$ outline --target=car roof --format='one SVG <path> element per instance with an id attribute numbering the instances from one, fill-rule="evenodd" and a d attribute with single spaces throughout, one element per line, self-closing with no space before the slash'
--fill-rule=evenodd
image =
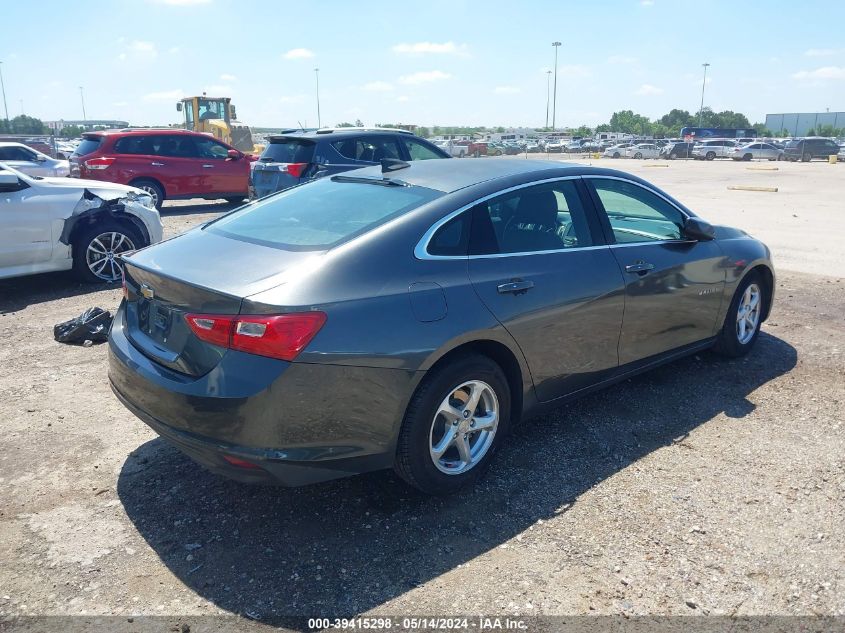
<path id="1" fill-rule="evenodd" d="M 134 135 L 153 134 L 180 134 L 196 136 L 208 136 L 210 135 L 180 128 L 125 128 L 119 129 L 100 130 L 88 132 L 85 132 L 81 135 L 85 138 L 89 138 L 95 136 Z"/>
<path id="2" fill-rule="evenodd" d="M 525 176 L 534 173 L 543 175 L 537 179 L 569 176 L 596 175 L 616 176 L 639 182 L 639 178 L 630 174 L 612 169 L 592 167 L 585 164 L 519 159 L 472 160 L 443 159 L 433 160 L 411 161 L 408 167 L 382 174 L 380 165 L 342 173 L 343 176 L 380 179 L 388 178 L 412 185 L 419 186 L 450 193 L 475 185 L 514 176 Z"/>
<path id="3" fill-rule="evenodd" d="M 421 138 L 406 130 L 389 128 L 327 128 L 323 129 L 299 131 L 294 130 L 284 132 L 280 134 L 272 134 L 267 137 L 270 142 L 277 141 L 283 139 L 300 139 L 317 140 L 321 138 L 333 139 L 342 138 L 347 138 L 351 136 L 390 134 L 390 135 L 401 134 L 412 136 L 416 138 Z"/>
<path id="4" fill-rule="evenodd" d="M 0 146 L 6 147 L 10 146 L 21 147 L 25 147 L 29 149 L 33 149 L 28 146 L 22 143 L 18 142 L 8 142 L 2 141 L 4 142 L 0 142 Z"/>

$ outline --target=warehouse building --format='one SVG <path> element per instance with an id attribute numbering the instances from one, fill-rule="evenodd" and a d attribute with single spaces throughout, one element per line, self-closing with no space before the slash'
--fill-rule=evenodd
<path id="1" fill-rule="evenodd" d="M 789 136 L 807 136 L 811 130 L 817 133 L 820 126 L 831 126 L 837 129 L 845 128 L 845 112 L 819 112 L 815 113 L 799 113 L 767 114 L 765 122 L 766 128 L 776 135 L 780 135 L 784 129 Z"/>

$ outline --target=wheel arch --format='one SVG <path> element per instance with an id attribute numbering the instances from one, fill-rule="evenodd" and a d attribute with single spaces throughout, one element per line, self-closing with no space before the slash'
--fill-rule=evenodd
<path id="1" fill-rule="evenodd" d="M 145 182 L 151 182 L 158 186 L 161 190 L 165 199 L 166 199 L 167 195 L 167 190 L 161 181 L 154 177 L 143 176 L 132 179 L 127 185 L 135 187 L 138 183 Z"/>
<path id="2" fill-rule="evenodd" d="M 740 283 L 751 274 L 756 274 L 760 276 L 761 280 L 765 287 L 767 301 L 764 307 L 761 319 L 763 322 L 768 318 L 773 304 L 775 287 L 774 286 L 775 281 L 772 269 L 767 265 L 763 263 L 758 263 L 747 270 L 740 280 Z"/>
<path id="3" fill-rule="evenodd" d="M 506 376 L 511 393 L 511 422 L 515 423 L 521 418 L 525 408 L 526 396 L 533 393 L 533 383 L 526 363 L 522 355 L 501 341 L 490 339 L 478 339 L 464 342 L 440 354 L 427 368 L 427 375 L 452 362 L 458 357 L 475 354 L 485 356 L 500 366 Z"/>
<path id="4" fill-rule="evenodd" d="M 105 218 L 114 220 L 121 223 L 128 223 L 140 234 L 144 242 L 139 248 L 150 244 L 151 239 L 147 227 L 140 219 L 135 216 L 107 206 L 103 206 L 69 218 L 65 222 L 62 234 L 59 241 L 67 245 L 73 245 L 81 232 Z"/>

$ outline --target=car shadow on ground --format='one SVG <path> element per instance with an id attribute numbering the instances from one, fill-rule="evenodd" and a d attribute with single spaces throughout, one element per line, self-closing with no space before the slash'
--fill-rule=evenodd
<path id="1" fill-rule="evenodd" d="M 0 280 L 0 314 L 7 314 L 20 311 L 31 305 L 35 305 L 60 299 L 86 295 L 92 295 L 92 307 L 97 301 L 96 294 L 109 290 L 120 289 L 120 283 L 85 283 L 78 281 L 70 271 L 62 271 Z M 111 299 L 107 305 L 100 306 L 106 309 L 113 309 Z"/>
<path id="2" fill-rule="evenodd" d="M 243 203 L 230 203 L 223 200 L 212 201 L 206 200 L 199 200 L 189 203 L 182 203 L 172 204 L 166 201 L 160 210 L 161 217 L 177 217 L 208 213 L 225 212 L 231 211 L 246 202 L 246 197 Z"/>
<path id="3" fill-rule="evenodd" d="M 372 609 L 508 541 L 537 522 L 560 513 L 592 487 L 655 450 L 679 442 L 697 427 L 722 413 L 742 419 L 755 407 L 746 397 L 761 386 L 796 366 L 797 351 L 781 339 L 763 333 L 749 357 L 730 361 L 708 353 L 682 359 L 518 426 L 495 460 L 489 473 L 475 488 L 449 498 L 428 498 L 415 493 L 389 472 L 374 473 L 305 488 L 291 489 L 240 485 L 208 473 L 160 439 L 147 442 L 128 457 L 119 476 L 118 493 L 129 518 L 163 562 L 186 586 L 225 610 L 282 626 L 303 615 L 349 616 Z"/>

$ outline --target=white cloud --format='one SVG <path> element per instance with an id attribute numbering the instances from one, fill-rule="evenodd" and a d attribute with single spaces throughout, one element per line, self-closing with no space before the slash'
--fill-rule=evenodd
<path id="1" fill-rule="evenodd" d="M 383 81 L 374 81 L 366 84 L 361 88 L 366 91 L 379 92 L 388 92 L 394 90 L 393 85 L 387 82 Z"/>
<path id="2" fill-rule="evenodd" d="M 204 91 L 210 96 L 229 96 L 232 92 L 231 86 L 227 85 L 217 84 L 205 86 Z"/>
<path id="3" fill-rule="evenodd" d="M 499 86 L 494 88 L 494 94 L 514 94 L 522 92 L 518 87 L 507 85 Z"/>
<path id="4" fill-rule="evenodd" d="M 612 64 L 632 64 L 638 62 L 637 58 L 628 56 L 620 55 L 613 55 L 608 58 L 607 63 Z"/>
<path id="5" fill-rule="evenodd" d="M 151 0 L 157 4 L 162 4 L 174 6 L 193 6 L 211 3 L 212 0 Z"/>
<path id="6" fill-rule="evenodd" d="M 231 74 L 230 74 L 225 73 L 220 75 L 220 80 L 224 81 L 229 82 L 237 81 L 237 77 Z"/>
<path id="7" fill-rule="evenodd" d="M 125 61 L 129 59 L 137 61 L 149 61 L 153 60 L 157 57 L 158 53 L 156 46 L 153 42 L 140 40 L 134 40 L 126 44 L 122 37 L 119 41 L 123 45 L 123 49 L 117 58 L 120 61 Z"/>
<path id="8" fill-rule="evenodd" d="M 810 71 L 803 70 L 793 74 L 792 77 L 799 80 L 845 80 L 845 67 L 831 66 L 826 66 Z"/>
<path id="9" fill-rule="evenodd" d="M 650 84 L 642 84 L 633 94 L 642 96 L 657 95 L 661 94 L 665 91 L 663 89 Z"/>
<path id="10" fill-rule="evenodd" d="M 311 50 L 304 48 L 296 48 L 291 50 L 290 50 L 283 55 L 284 59 L 292 60 L 313 58 L 315 54 Z"/>
<path id="11" fill-rule="evenodd" d="M 173 46 L 175 47 L 171 47 L 168 51 L 168 53 L 173 54 L 178 54 L 181 52 L 181 48 L 178 46 Z"/>
<path id="12" fill-rule="evenodd" d="M 184 94 L 180 88 L 175 90 L 152 92 L 143 96 L 143 100 L 148 101 L 178 101 Z"/>
<path id="13" fill-rule="evenodd" d="M 416 85 L 441 80 L 451 79 L 452 75 L 438 70 L 434 70 L 432 71 L 424 71 L 402 76 L 398 79 L 400 83 L 408 85 Z"/>
<path id="14" fill-rule="evenodd" d="M 468 48 L 466 44 L 458 44 L 450 41 L 442 43 L 427 42 L 407 43 L 398 44 L 392 47 L 392 50 L 397 53 L 404 54 L 420 55 L 425 54 L 454 54 L 463 55 L 467 54 Z"/>
<path id="15" fill-rule="evenodd" d="M 654 5 L 654 0 L 641 0 L 640 4 L 644 7 L 650 7 Z"/>
<path id="16" fill-rule="evenodd" d="M 824 57 L 836 55 L 838 51 L 834 49 L 810 49 L 804 52 L 804 56 L 811 57 Z"/>

